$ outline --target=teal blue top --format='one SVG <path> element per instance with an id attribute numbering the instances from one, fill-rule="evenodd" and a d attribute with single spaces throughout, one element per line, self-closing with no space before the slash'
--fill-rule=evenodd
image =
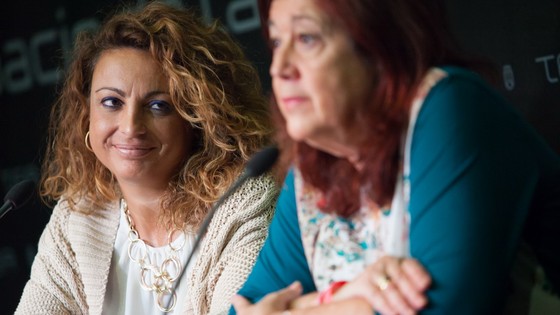
<path id="1" fill-rule="evenodd" d="M 497 314 L 502 307 L 508 292 L 511 267 L 521 239 L 528 243 L 555 287 L 560 288 L 560 159 L 502 98 L 476 75 L 466 70 L 454 67 L 445 67 L 448 76 L 431 89 L 419 114 L 413 135 L 411 151 L 410 242 L 411 255 L 425 267 L 431 276 L 433 284 L 428 291 L 429 304 L 422 314 Z M 305 294 L 316 290 L 308 267 L 301 240 L 295 197 L 293 172 L 289 172 L 285 180 L 266 242 L 250 275 L 239 293 L 254 302 L 271 292 L 284 288 L 296 280 L 302 282 Z"/>

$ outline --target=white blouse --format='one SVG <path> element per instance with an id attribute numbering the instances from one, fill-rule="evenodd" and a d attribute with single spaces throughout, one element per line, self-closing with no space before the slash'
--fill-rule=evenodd
<path id="1" fill-rule="evenodd" d="M 186 300 L 189 293 L 185 282 L 191 274 L 192 262 L 179 280 L 175 280 L 177 301 L 173 311 L 164 313 L 157 306 L 157 294 L 153 291 L 148 291 L 141 286 L 141 269 L 138 263 L 131 260 L 128 253 L 129 243 L 128 234 L 130 230 L 122 205 L 119 225 L 115 242 L 103 308 L 103 314 L 121 314 L 126 315 L 153 314 L 183 314 L 192 313 L 192 310 L 186 310 Z M 175 248 L 185 242 L 184 246 L 177 252 L 183 267 L 193 247 L 195 240 L 195 233 L 182 234 L 173 241 L 171 245 Z M 151 262 L 160 267 L 171 251 L 168 245 L 155 248 L 146 244 L 147 254 Z M 171 275 L 178 274 L 172 264 L 166 264 L 167 270 Z M 140 247 L 134 246 L 132 252 L 133 257 L 137 257 Z M 164 307 L 169 301 L 169 294 L 164 299 Z M 196 261 L 196 254 L 191 258 L 191 262 Z"/>

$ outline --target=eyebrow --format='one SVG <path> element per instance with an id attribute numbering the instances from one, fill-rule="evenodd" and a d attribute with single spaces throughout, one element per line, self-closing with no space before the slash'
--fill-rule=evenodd
<path id="1" fill-rule="evenodd" d="M 310 22 L 315 25 L 319 27 L 319 28 L 323 33 L 327 34 L 331 33 L 333 29 L 333 25 L 330 25 L 333 23 L 324 23 L 324 21 L 318 18 L 312 16 L 306 15 L 296 15 L 291 18 L 291 23 L 294 24 L 298 24 L 298 22 Z M 276 26 L 273 22 L 269 20 L 268 25 L 269 29 L 271 28 L 275 28 Z"/>
<path id="2" fill-rule="evenodd" d="M 102 90 L 109 90 L 114 92 L 118 94 L 122 97 L 126 97 L 126 93 L 122 90 L 117 88 L 111 87 L 102 87 L 98 89 L 94 92 L 96 93 Z M 169 92 L 168 92 L 157 90 L 153 91 L 151 91 L 147 93 L 142 97 L 147 98 L 154 96 L 155 95 L 164 94 L 169 95 Z"/>
<path id="3" fill-rule="evenodd" d="M 308 21 L 321 25 L 320 21 L 310 16 L 306 15 L 298 15 L 291 17 L 291 22 Z M 274 23 L 270 20 L 269 19 L 268 24 L 269 27 L 274 26 Z"/>

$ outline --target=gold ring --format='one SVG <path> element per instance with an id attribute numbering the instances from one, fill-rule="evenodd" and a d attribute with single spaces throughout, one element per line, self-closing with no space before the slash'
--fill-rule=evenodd
<path id="1" fill-rule="evenodd" d="M 381 275 L 376 278 L 375 282 L 379 290 L 383 291 L 387 289 L 391 281 L 390 277 L 387 275 Z"/>

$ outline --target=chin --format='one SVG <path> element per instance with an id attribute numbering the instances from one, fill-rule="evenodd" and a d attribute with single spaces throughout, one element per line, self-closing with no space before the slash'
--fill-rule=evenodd
<path id="1" fill-rule="evenodd" d="M 295 127 L 290 128 L 289 125 L 287 131 L 289 133 L 288 134 L 292 140 L 299 142 L 306 141 L 309 135 L 308 131 L 304 129 Z"/>
<path id="2" fill-rule="evenodd" d="M 329 154 L 334 155 L 329 149 L 328 146 L 322 145 L 322 143 L 308 139 L 303 140 L 303 142 L 304 142 L 311 147 L 317 150 L 322 151 Z"/>

